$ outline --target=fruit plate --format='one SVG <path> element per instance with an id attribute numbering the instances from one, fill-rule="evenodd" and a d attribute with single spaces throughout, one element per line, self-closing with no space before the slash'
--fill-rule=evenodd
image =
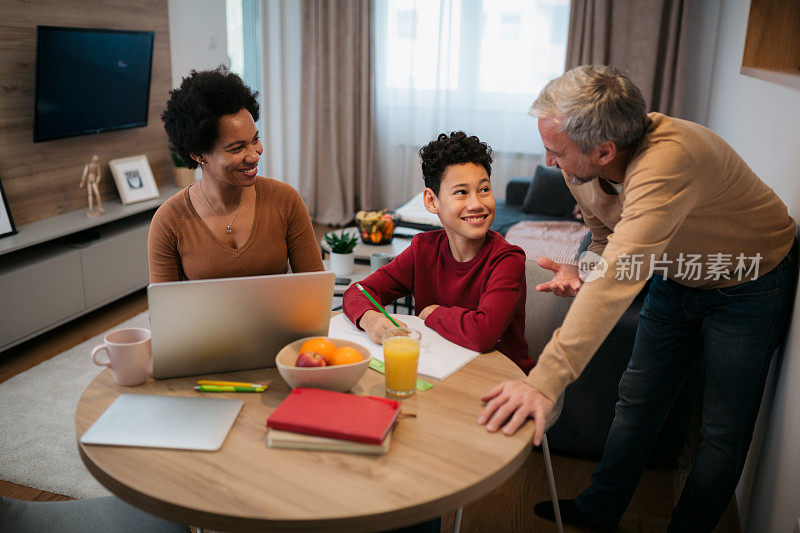
<path id="1" fill-rule="evenodd" d="M 390 243 L 393 237 L 395 228 L 400 220 L 400 216 L 391 211 L 382 210 L 378 211 L 359 211 L 355 216 L 356 221 L 361 239 L 365 244 L 369 244 L 380 245 Z"/>
<path id="2" fill-rule="evenodd" d="M 291 388 L 310 387 L 342 392 L 349 391 L 363 376 L 368 368 L 371 356 L 367 348 L 356 343 L 343 339 L 329 338 L 337 347 L 349 346 L 357 350 L 363 357 L 362 361 L 354 363 L 320 367 L 300 367 L 294 366 L 299 355 L 299 351 L 304 342 L 314 337 L 307 337 L 292 342 L 280 350 L 276 357 L 276 365 L 281 376 Z"/>

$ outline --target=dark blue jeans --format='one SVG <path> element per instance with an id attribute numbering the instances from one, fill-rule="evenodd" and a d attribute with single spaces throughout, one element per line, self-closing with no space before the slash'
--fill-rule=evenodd
<path id="1" fill-rule="evenodd" d="M 701 290 L 690 288 L 660 277 L 654 277 L 641 312 L 632 357 L 619 383 L 619 399 L 600 465 L 592 476 L 591 485 L 576 498 L 577 507 L 600 525 L 611 528 L 617 526 L 642 475 L 659 432 L 695 358 L 702 358 L 704 381 L 702 408 L 701 442 L 695 462 L 671 519 L 670 531 L 711 531 L 731 499 L 742 471 L 754 428 L 771 359 L 785 332 L 792 307 L 797 277 L 797 241 L 791 251 L 777 267 L 757 279 L 724 289 Z"/>

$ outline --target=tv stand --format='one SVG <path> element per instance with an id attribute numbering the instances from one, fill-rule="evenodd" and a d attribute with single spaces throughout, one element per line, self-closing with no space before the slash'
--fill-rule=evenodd
<path id="1" fill-rule="evenodd" d="M 88 217 L 83 209 L 20 226 L 16 235 L 0 239 L 0 348 L 0 352 L 146 286 L 149 278 L 147 259 L 147 237 L 151 218 L 156 208 L 180 189 L 172 185 L 160 186 L 161 195 L 155 199 L 124 205 L 118 200 L 103 203 L 106 213 L 96 217 Z"/>

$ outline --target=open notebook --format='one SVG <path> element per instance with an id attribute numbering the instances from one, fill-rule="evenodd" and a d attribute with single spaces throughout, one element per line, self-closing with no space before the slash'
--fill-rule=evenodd
<path id="1" fill-rule="evenodd" d="M 391 314 L 396 318 L 422 333 L 418 371 L 420 375 L 443 380 L 462 367 L 481 353 L 462 347 L 445 339 L 435 331 L 425 325 L 419 317 L 410 315 Z M 383 361 L 383 351 L 381 346 L 372 342 L 368 337 L 365 332 L 358 329 L 343 313 L 331 318 L 328 337 L 346 339 L 358 343 L 368 348 L 372 357 Z"/>

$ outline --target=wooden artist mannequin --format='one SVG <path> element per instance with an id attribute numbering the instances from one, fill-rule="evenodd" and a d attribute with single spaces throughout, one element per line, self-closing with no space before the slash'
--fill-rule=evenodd
<path id="1" fill-rule="evenodd" d="M 79 188 L 82 188 L 86 183 L 87 189 L 89 210 L 86 216 L 98 216 L 106 211 L 102 207 L 98 186 L 101 176 L 100 167 L 97 162 L 98 156 L 93 154 L 91 161 L 85 165 Z M 95 212 L 93 205 L 93 200 L 95 196 L 97 200 L 97 209 Z"/>

